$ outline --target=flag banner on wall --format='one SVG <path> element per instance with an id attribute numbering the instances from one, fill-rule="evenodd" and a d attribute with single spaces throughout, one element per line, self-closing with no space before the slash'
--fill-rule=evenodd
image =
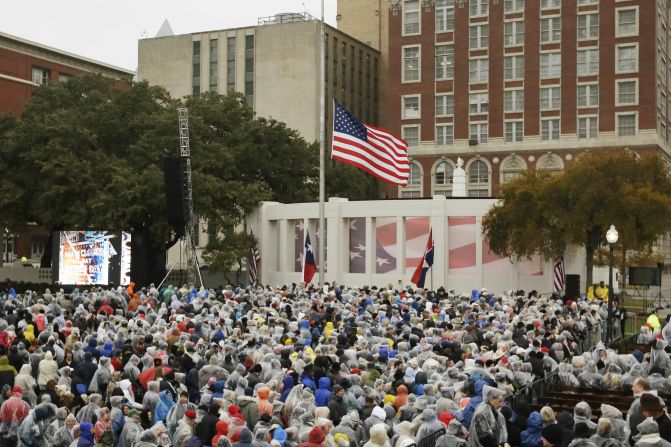
<path id="1" fill-rule="evenodd" d="M 430 230 L 426 248 L 422 259 L 420 263 L 415 271 L 411 280 L 418 288 L 423 288 L 426 279 L 426 275 L 428 271 L 431 267 L 433 263 L 434 255 L 434 245 L 432 237 L 432 231 Z"/>
<path id="2" fill-rule="evenodd" d="M 565 284 L 565 280 L 564 261 L 561 257 L 554 265 L 554 292 L 558 292 L 564 289 Z"/>

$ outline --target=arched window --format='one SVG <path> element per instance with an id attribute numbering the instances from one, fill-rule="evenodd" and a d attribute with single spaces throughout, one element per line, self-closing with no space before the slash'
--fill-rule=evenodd
<path id="1" fill-rule="evenodd" d="M 520 157 L 516 155 L 512 155 L 504 159 L 501 163 L 501 183 L 507 183 L 519 177 L 522 173 L 526 171 L 527 167 L 525 161 Z"/>
<path id="2" fill-rule="evenodd" d="M 537 170 L 544 170 L 548 172 L 552 175 L 560 174 L 564 169 L 564 165 L 562 160 L 559 156 L 552 154 L 545 154 L 539 158 L 536 167 Z"/>
<path id="3" fill-rule="evenodd" d="M 489 172 L 488 165 L 482 160 L 475 160 L 470 165 L 468 171 L 468 193 L 469 197 L 487 197 L 490 195 L 489 190 Z"/>
<path id="4" fill-rule="evenodd" d="M 440 161 L 436 166 L 434 170 L 434 175 L 433 194 L 438 194 L 448 196 L 448 197 L 452 195 L 453 170 L 454 170 L 453 166 L 448 161 Z"/>
<path id="5" fill-rule="evenodd" d="M 405 187 L 400 188 L 400 198 L 422 198 L 422 171 L 421 167 L 419 163 L 413 160 L 410 165 L 410 174 L 409 178 L 408 185 Z"/>

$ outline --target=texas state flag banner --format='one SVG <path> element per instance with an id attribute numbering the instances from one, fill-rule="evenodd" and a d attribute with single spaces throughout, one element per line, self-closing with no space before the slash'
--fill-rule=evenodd
<path id="1" fill-rule="evenodd" d="M 424 255 L 416 269 L 411 280 L 418 288 L 423 288 L 425 283 L 426 275 L 428 271 L 431 267 L 433 263 L 434 253 L 434 245 L 432 237 L 432 230 L 430 230 L 427 245 L 425 250 Z"/>
<path id="2" fill-rule="evenodd" d="M 306 228 L 306 235 L 304 247 L 303 277 L 303 282 L 307 284 L 311 281 L 317 269 L 315 258 L 312 245 L 310 241 L 309 233 Z"/>

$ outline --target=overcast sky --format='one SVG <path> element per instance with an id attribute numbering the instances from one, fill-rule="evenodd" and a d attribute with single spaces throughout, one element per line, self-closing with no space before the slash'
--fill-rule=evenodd
<path id="1" fill-rule="evenodd" d="M 137 67 L 137 40 L 144 37 L 154 37 L 165 19 L 169 21 L 176 35 L 202 31 L 255 25 L 259 17 L 271 16 L 281 12 L 307 12 L 318 18 L 321 13 L 321 0 L 117 0 L 113 1 L 91 0 L 63 0 L 59 2 L 40 0 L 29 1 L 21 0 L 0 0 L 2 4 L 0 16 L 0 31 L 83 56 L 132 70 Z M 335 27 L 336 6 L 337 0 L 325 0 L 325 21 Z"/>

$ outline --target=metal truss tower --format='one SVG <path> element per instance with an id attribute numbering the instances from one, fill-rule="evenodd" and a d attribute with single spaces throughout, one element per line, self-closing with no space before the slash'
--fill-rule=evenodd
<path id="1" fill-rule="evenodd" d="M 193 212 L 192 178 L 190 158 L 189 117 L 187 108 L 178 108 L 180 149 L 180 156 L 185 158 L 184 184 L 182 185 L 184 192 L 183 210 L 186 222 L 185 233 L 183 240 L 187 261 L 187 283 L 189 286 L 194 285 L 198 287 L 203 285 L 196 250 L 196 218 Z"/>

